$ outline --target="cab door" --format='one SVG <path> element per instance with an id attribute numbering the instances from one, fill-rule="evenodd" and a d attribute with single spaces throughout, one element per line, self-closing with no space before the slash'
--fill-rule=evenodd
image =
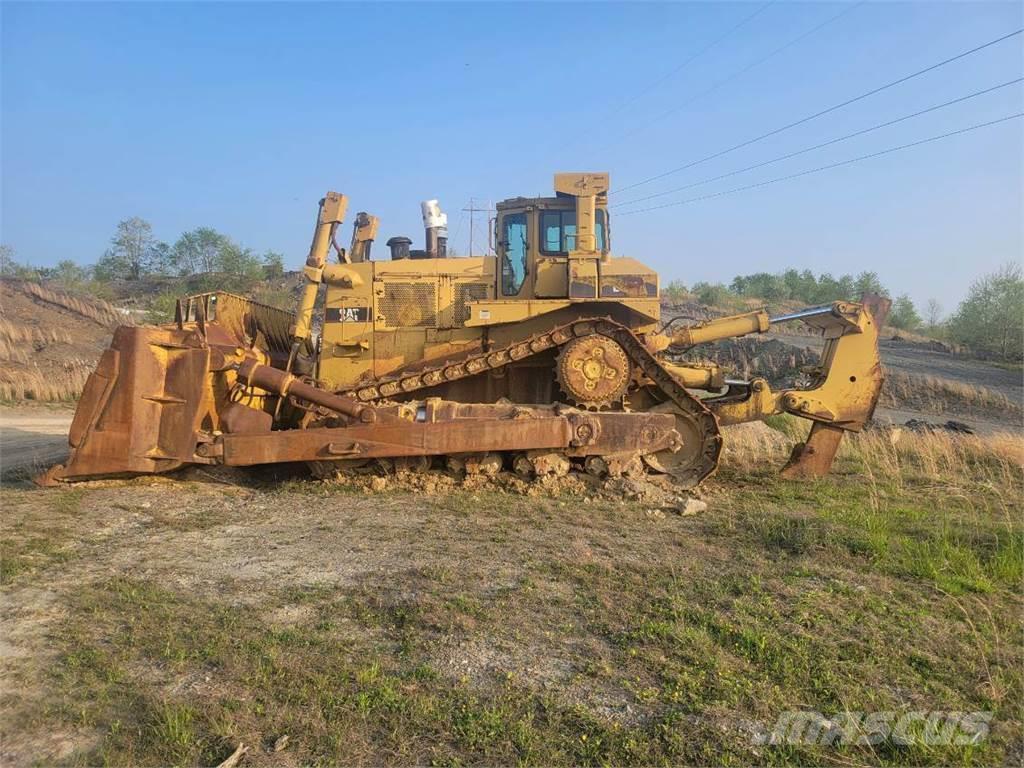
<path id="1" fill-rule="evenodd" d="M 542 298 L 566 298 L 569 294 L 569 252 L 575 249 L 576 220 L 574 210 L 542 209 L 538 212 L 537 263 L 535 286 L 535 295 Z"/>
<path id="2" fill-rule="evenodd" d="M 529 251 L 528 211 L 505 213 L 499 221 L 499 239 L 498 243 L 500 260 L 497 278 L 496 297 L 501 298 L 525 297 L 524 287 L 529 273 L 528 255 Z"/>

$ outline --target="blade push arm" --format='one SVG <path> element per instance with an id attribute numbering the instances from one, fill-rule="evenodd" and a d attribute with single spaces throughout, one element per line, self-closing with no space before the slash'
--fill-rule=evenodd
<path id="1" fill-rule="evenodd" d="M 292 331 L 293 343 L 288 365 L 289 369 L 300 349 L 310 337 L 313 311 L 320 283 L 322 282 L 324 269 L 336 228 L 342 223 L 347 207 L 347 197 L 335 192 L 329 192 L 321 201 L 315 230 L 309 254 L 303 271 L 306 279 L 306 283 L 299 301 Z"/>

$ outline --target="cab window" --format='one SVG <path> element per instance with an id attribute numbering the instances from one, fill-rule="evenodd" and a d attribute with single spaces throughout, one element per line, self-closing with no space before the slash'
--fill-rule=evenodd
<path id="1" fill-rule="evenodd" d="M 503 222 L 503 250 L 501 276 L 502 294 L 506 296 L 517 295 L 520 291 L 526 276 L 527 264 L 527 225 L 525 213 L 517 213 L 504 216 Z"/>
<path id="2" fill-rule="evenodd" d="M 576 229 L 575 211 L 546 210 L 541 212 L 541 252 L 547 254 L 562 254 L 575 249 Z"/>
<path id="3" fill-rule="evenodd" d="M 576 249 L 576 215 L 574 210 L 550 210 L 541 212 L 541 252 L 546 255 L 564 255 L 571 251 Z M 606 219 L 606 212 L 598 208 L 596 215 L 596 228 L 595 235 L 597 250 L 602 252 L 606 251 L 605 223 Z"/>

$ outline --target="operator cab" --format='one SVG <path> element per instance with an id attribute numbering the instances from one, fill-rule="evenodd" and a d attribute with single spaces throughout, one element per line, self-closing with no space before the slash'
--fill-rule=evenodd
<path id="1" fill-rule="evenodd" d="M 499 202 L 496 207 L 495 240 L 498 262 L 496 295 L 497 299 L 536 298 L 597 298 L 599 263 L 608 259 L 610 252 L 610 233 L 607 206 L 608 173 L 562 173 L 555 176 L 556 197 L 530 198 L 519 197 Z"/>

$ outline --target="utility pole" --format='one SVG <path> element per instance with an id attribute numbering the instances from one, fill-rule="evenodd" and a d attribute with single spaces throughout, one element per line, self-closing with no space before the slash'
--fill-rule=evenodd
<path id="1" fill-rule="evenodd" d="M 474 221 L 476 212 L 484 212 L 488 213 L 492 210 L 488 202 L 483 208 L 475 208 L 475 199 L 471 197 L 469 203 L 468 207 L 461 209 L 465 212 L 468 212 L 470 216 L 469 221 L 469 252 L 467 255 L 472 256 L 474 243 Z"/>

